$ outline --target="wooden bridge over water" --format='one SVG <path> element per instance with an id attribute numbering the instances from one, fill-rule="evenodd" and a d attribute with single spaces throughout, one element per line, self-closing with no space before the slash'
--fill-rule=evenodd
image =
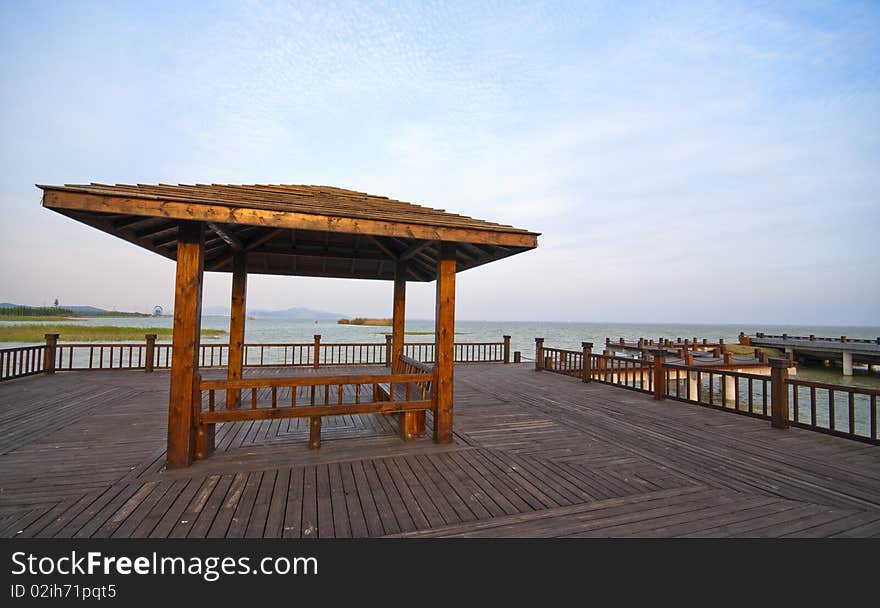
<path id="1" fill-rule="evenodd" d="M 456 426 L 452 444 L 435 444 L 428 438 L 401 441 L 395 418 L 376 414 L 326 417 L 321 450 L 308 450 L 309 422 L 299 418 L 217 424 L 215 455 L 186 469 L 164 469 L 169 371 L 67 371 L 0 383 L 0 535 L 27 537 L 273 537 L 310 538 L 384 536 L 859 536 L 880 536 L 880 451 L 874 446 L 797 428 L 779 431 L 757 417 L 730 415 L 710 409 L 563 375 L 535 371 L 532 366 L 478 363 L 455 366 Z M 381 372 L 386 368 L 296 368 L 297 375 Z M 248 371 L 247 378 L 290 374 L 290 368 L 265 367 Z M 206 379 L 225 378 L 225 369 L 202 370 Z"/>

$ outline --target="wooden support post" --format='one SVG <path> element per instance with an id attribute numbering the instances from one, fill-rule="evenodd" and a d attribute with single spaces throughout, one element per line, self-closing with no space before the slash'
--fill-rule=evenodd
<path id="1" fill-rule="evenodd" d="M 56 366 L 56 351 L 59 334 L 53 333 L 48 333 L 44 335 L 46 346 L 44 353 L 43 372 L 49 374 L 54 374 Z"/>
<path id="2" fill-rule="evenodd" d="M 404 352 L 405 332 L 406 288 L 406 279 L 408 272 L 408 266 L 406 262 L 398 262 L 395 269 L 395 276 L 393 293 L 391 350 L 390 351 L 392 373 L 401 373 L 400 359 Z M 402 439 L 407 440 L 424 435 L 426 431 L 426 415 L 424 411 L 410 411 L 397 414 L 399 433 Z M 386 340 L 386 353 L 389 347 Z"/>
<path id="3" fill-rule="evenodd" d="M 321 436 L 322 416 L 312 416 L 310 419 L 310 428 L 309 449 L 316 449 L 320 448 Z"/>
<path id="4" fill-rule="evenodd" d="M 790 363 L 787 359 L 774 358 L 769 360 L 769 364 L 771 369 L 771 426 L 775 428 L 786 429 L 790 427 L 789 414 L 788 389 L 786 381 L 788 379 Z"/>
<path id="5" fill-rule="evenodd" d="M 511 335 L 503 335 L 503 342 L 504 343 L 503 350 L 503 362 L 508 365 L 511 361 Z"/>
<path id="6" fill-rule="evenodd" d="M 195 457 L 199 402 L 196 398 L 195 384 L 198 377 L 202 285 L 204 262 L 204 224 L 193 221 L 181 221 L 179 225 L 176 264 L 176 277 L 170 386 L 166 464 L 168 469 L 188 467 Z M 202 453 L 208 453 L 208 446 L 203 446 Z"/>
<path id="7" fill-rule="evenodd" d="M 393 292 L 392 321 L 392 372 L 396 373 L 399 369 L 399 360 L 403 352 L 403 348 L 405 336 L 406 283 L 406 279 L 408 267 L 406 262 L 397 262 L 395 270 L 395 275 Z"/>
<path id="8" fill-rule="evenodd" d="M 544 365 L 543 356 L 543 348 L 544 338 L 535 338 L 535 367 L 536 371 L 541 371 Z"/>
<path id="9" fill-rule="evenodd" d="M 385 346 L 385 366 L 391 368 L 394 361 L 392 354 L 393 350 L 392 341 L 393 336 L 389 334 L 385 336 L 386 343 Z"/>
<path id="10" fill-rule="evenodd" d="M 591 359 L 593 343 L 591 342 L 582 342 L 582 353 L 583 361 L 582 380 L 587 383 L 591 381 L 592 370 L 591 369 Z"/>
<path id="11" fill-rule="evenodd" d="M 227 380 L 231 381 L 240 380 L 243 374 L 246 312 L 247 276 L 247 253 L 243 251 L 237 251 L 233 254 L 232 267 L 231 312 L 230 319 Z M 226 393 L 226 408 L 235 409 L 241 404 L 241 389 L 228 389 Z"/>
<path id="12" fill-rule="evenodd" d="M 651 352 L 654 358 L 653 364 L 654 382 L 653 381 L 654 397 L 655 400 L 664 400 L 666 392 L 665 387 L 665 374 L 664 365 L 666 352 L 662 349 L 657 349 Z"/>
<path id="13" fill-rule="evenodd" d="M 155 365 L 155 345 L 157 337 L 157 334 L 146 334 L 145 337 L 146 342 L 145 353 L 145 365 L 144 363 L 145 372 L 149 373 L 153 372 Z"/>
<path id="14" fill-rule="evenodd" d="M 320 349 L 321 335 L 319 334 L 314 335 L 313 366 L 314 368 L 318 368 L 320 365 Z"/>
<path id="15" fill-rule="evenodd" d="M 522 354 L 521 351 L 515 351 L 513 361 L 517 364 L 521 363 L 522 358 Z"/>
<path id="16" fill-rule="evenodd" d="M 435 341 L 436 379 L 434 386 L 434 442 L 439 443 L 451 443 L 453 438 L 454 327 L 455 305 L 456 252 L 454 243 L 441 242 L 437 273 L 435 322 L 436 326 Z"/>

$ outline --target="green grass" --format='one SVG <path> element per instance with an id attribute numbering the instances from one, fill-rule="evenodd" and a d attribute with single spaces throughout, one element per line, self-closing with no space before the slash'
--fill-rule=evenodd
<path id="1" fill-rule="evenodd" d="M 769 347 L 756 347 L 747 345 L 735 344 L 725 344 L 725 350 L 734 354 L 743 355 L 753 355 L 756 348 L 761 351 L 766 353 L 769 358 L 781 358 L 785 357 L 785 353 L 781 350 Z"/>
<path id="2" fill-rule="evenodd" d="M 37 321 L 43 322 L 72 321 L 79 320 L 81 319 L 71 316 L 31 316 L 9 315 L 0 315 L 0 321 L 19 322 L 29 322 L 33 323 Z"/>
<path id="3" fill-rule="evenodd" d="M 99 341 L 144 341 L 146 334 L 156 334 L 159 340 L 172 338 L 172 329 L 161 327 L 129 327 L 107 326 L 66 325 L 36 324 L 32 323 L 9 326 L 0 326 L 0 342 L 40 342 L 44 340 L 44 333 L 59 333 L 61 342 Z M 224 330 L 202 329 L 202 337 L 222 336 L 228 333 Z"/>

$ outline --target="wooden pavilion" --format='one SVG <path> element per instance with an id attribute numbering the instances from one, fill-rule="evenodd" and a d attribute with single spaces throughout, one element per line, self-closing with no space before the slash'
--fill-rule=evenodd
<path id="1" fill-rule="evenodd" d="M 177 263 L 168 425 L 167 467 L 183 468 L 213 452 L 215 423 L 287 417 L 310 417 L 314 435 L 310 445 L 318 447 L 322 416 L 350 413 L 398 413 L 403 438 L 425 434 L 425 410 L 433 412 L 434 442 L 452 442 L 455 273 L 537 247 L 537 233 L 365 193 L 323 186 L 263 185 L 91 185 L 39 186 L 43 191 L 43 206 L 171 259 Z M 243 376 L 246 292 L 248 273 L 393 280 L 392 374 L 315 379 L 283 378 L 248 382 Z M 228 379 L 223 382 L 203 382 L 198 371 L 203 271 L 232 272 L 232 287 Z M 406 281 L 436 281 L 435 362 L 431 368 L 412 362 L 403 366 Z M 256 395 L 249 410 L 242 405 L 241 391 L 250 388 L 255 396 L 258 387 L 271 390 L 271 407 L 257 408 Z M 290 407 L 278 407 L 277 390 L 290 387 Z M 297 388 L 312 387 L 310 403 L 297 404 Z M 354 387 L 355 402 L 343 404 L 344 386 Z M 225 391 L 225 408 L 214 403 L 214 389 Z M 315 402 L 315 386 L 324 387 L 324 405 Z M 373 386 L 372 397 L 360 398 L 363 386 Z M 204 411 L 202 393 L 209 390 L 209 409 Z M 330 385 L 339 387 L 331 405 Z"/>

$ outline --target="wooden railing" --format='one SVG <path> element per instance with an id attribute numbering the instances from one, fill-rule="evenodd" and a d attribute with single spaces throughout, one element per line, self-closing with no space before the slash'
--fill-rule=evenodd
<path id="1" fill-rule="evenodd" d="M 167 369 L 171 367 L 172 345 L 156 343 L 156 335 L 148 334 L 144 343 L 57 343 L 57 334 L 47 334 L 47 345 L 0 349 L 0 381 L 44 372 L 98 370 Z M 391 355 L 391 336 L 383 343 L 324 343 L 318 334 L 311 343 L 257 343 L 244 345 L 244 367 L 290 366 L 315 367 L 357 365 L 387 365 Z M 454 359 L 456 363 L 479 362 L 511 362 L 510 337 L 505 335 L 502 342 L 455 343 Z M 229 344 L 201 344 L 199 350 L 201 368 L 215 368 L 228 366 Z M 404 354 L 416 361 L 430 363 L 434 362 L 434 344 L 430 342 L 404 344 Z"/>
<path id="2" fill-rule="evenodd" d="M 798 336 L 786 334 L 785 333 L 776 335 L 772 334 L 766 334 L 762 332 L 757 332 L 754 336 L 758 339 L 774 339 L 789 340 L 812 341 L 865 344 L 880 344 L 880 336 L 874 339 L 858 338 L 850 338 L 846 336 L 834 337 L 819 337 L 814 335 L 804 336 Z"/>
<path id="3" fill-rule="evenodd" d="M 0 350 L 0 381 L 28 376 L 44 372 L 46 345 L 38 345 Z"/>
<path id="4" fill-rule="evenodd" d="M 652 360 L 612 356 L 607 352 L 600 355 L 591 353 L 592 344 L 584 343 L 583 352 L 545 347 L 541 338 L 536 340 L 536 369 L 580 378 L 585 382 L 595 381 L 652 394 L 657 400 L 670 399 L 768 420 L 776 427 L 785 428 L 792 426 L 879 445 L 878 428 L 878 400 L 880 389 L 819 383 L 787 377 L 791 362 L 787 359 L 769 359 L 771 375 L 760 375 L 733 370 L 665 363 L 665 352 L 657 349 Z"/>
<path id="5" fill-rule="evenodd" d="M 792 417 L 791 425 L 845 437 L 880 444 L 878 436 L 878 398 L 880 390 L 859 387 L 834 385 L 790 378 L 786 381 Z"/>

